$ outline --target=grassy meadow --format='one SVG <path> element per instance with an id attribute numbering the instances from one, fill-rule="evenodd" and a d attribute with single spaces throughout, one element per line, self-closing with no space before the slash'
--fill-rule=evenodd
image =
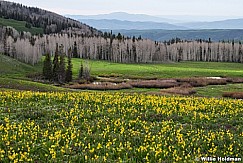
<path id="1" fill-rule="evenodd" d="M 87 61 L 91 69 L 91 76 L 102 76 L 124 78 L 131 78 L 129 79 L 138 78 L 142 78 L 146 79 L 155 78 L 174 78 L 197 77 L 243 77 L 243 64 L 239 63 L 232 63 L 210 62 L 192 62 L 188 61 L 173 63 L 160 63 L 154 64 L 150 63 L 146 64 L 113 63 L 105 61 L 90 60 L 86 60 L 74 58 L 72 59 L 73 69 L 73 78 L 77 78 L 81 63 Z M 24 77 L 28 74 L 41 73 L 42 71 L 43 62 L 44 58 L 35 66 L 25 64 L 9 57 L 0 54 L 0 72 L 2 76 L 17 77 Z"/>
<path id="2" fill-rule="evenodd" d="M 20 31 L 25 31 L 29 32 L 34 35 L 37 34 L 43 34 L 43 30 L 42 28 L 38 28 L 34 27 L 28 28 L 25 27 L 26 21 L 19 21 L 11 19 L 5 19 L 0 17 L 0 25 L 5 26 L 10 26 L 16 29 L 17 31 L 22 32 Z"/>
<path id="3" fill-rule="evenodd" d="M 190 62 L 168 63 L 146 64 L 134 64 L 112 63 L 105 61 L 88 60 L 89 65 L 91 69 L 91 75 L 96 77 L 99 76 L 115 78 L 116 80 L 125 79 L 143 79 L 172 78 L 204 77 L 212 77 L 216 76 L 227 77 L 243 77 L 243 64 L 237 63 L 204 62 Z M 42 73 L 42 69 L 44 57 L 37 65 L 34 66 L 22 63 L 16 60 L 6 56 L 0 54 L 0 89 L 32 90 L 37 91 L 69 91 L 68 89 L 57 87 L 56 86 L 42 83 L 34 82 L 26 76 L 31 76 Z M 243 92 L 243 84 L 228 84 L 226 85 L 216 85 L 201 87 L 197 87 L 196 90 L 197 91 L 196 96 L 215 97 L 222 97 L 222 93 L 227 92 L 234 91 L 239 92 Z M 152 88 L 148 89 L 144 88 L 135 88 L 131 89 L 118 90 L 119 92 L 134 93 L 132 92 L 143 93 L 150 93 L 159 92 L 161 89 Z M 74 58 L 72 59 L 73 69 L 73 78 L 77 79 L 79 70 L 80 68 L 81 62 L 85 63 L 85 60 Z"/>
<path id="4" fill-rule="evenodd" d="M 112 63 L 105 61 L 93 61 L 89 61 L 92 75 L 97 76 L 115 76 L 125 78 L 168 78 L 203 77 L 217 76 L 226 77 L 243 77 L 243 64 L 237 63 L 231 63 L 209 62 L 189 62 L 191 61 L 185 62 L 174 63 L 146 64 L 130 64 L 116 63 Z M 77 76 L 78 71 L 81 63 L 80 59 L 72 59 L 73 65 L 74 76 Z"/>

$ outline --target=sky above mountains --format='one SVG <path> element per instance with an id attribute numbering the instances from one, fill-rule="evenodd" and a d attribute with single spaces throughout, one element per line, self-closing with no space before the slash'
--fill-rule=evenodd
<path id="1" fill-rule="evenodd" d="M 63 15 L 70 14 L 91 15 L 108 13 L 115 12 L 121 12 L 136 13 L 154 15 L 182 15 L 205 16 L 227 16 L 238 17 L 243 16 L 242 8 L 243 4 L 243 0 L 168 0 L 108 0 L 12 0 L 10 1 L 20 3 L 24 5 L 46 9 Z"/>

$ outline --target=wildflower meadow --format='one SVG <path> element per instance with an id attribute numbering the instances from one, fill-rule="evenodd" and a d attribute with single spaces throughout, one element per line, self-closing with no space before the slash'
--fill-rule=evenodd
<path id="1" fill-rule="evenodd" d="M 214 98 L 163 96 L 138 94 L 134 94 L 98 92 L 93 93 L 89 92 L 60 92 L 46 93 L 23 91 L 2 91 L 0 94 L 0 162 L 110 162 L 196 162 L 203 157 L 224 157 L 243 158 L 242 150 L 243 146 L 243 104 L 242 100 L 223 99 Z"/>

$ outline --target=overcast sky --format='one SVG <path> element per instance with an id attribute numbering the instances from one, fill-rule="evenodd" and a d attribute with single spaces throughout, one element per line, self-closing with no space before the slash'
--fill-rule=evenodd
<path id="1" fill-rule="evenodd" d="M 24 4 L 22 5 L 37 7 L 59 13 L 60 15 L 70 14 L 91 15 L 108 13 L 115 12 L 124 12 L 140 14 L 159 15 L 188 15 L 221 16 L 243 16 L 243 0 L 11 0 L 11 1 Z"/>

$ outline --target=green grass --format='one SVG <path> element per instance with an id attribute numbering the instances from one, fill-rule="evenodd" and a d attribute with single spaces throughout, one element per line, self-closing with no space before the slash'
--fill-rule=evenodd
<path id="1" fill-rule="evenodd" d="M 37 73 L 41 73 L 42 69 L 42 62 L 34 66 L 23 63 L 16 60 L 7 56 L 1 55 L 0 53 L 0 88 L 3 90 L 7 89 L 24 90 L 45 91 L 66 91 L 69 89 L 66 89 L 54 86 L 48 84 L 44 84 L 36 82 L 31 81 L 30 79 L 26 77 L 28 75 Z"/>
<path id="2" fill-rule="evenodd" d="M 243 84 L 229 84 L 225 85 L 213 85 L 204 87 L 200 87 L 196 88 L 197 93 L 195 94 L 198 96 L 215 97 L 222 97 L 222 94 L 226 92 L 243 92 Z"/>
<path id="3" fill-rule="evenodd" d="M 171 63 L 149 64 L 133 64 L 113 63 L 104 61 L 88 60 L 91 70 L 91 75 L 96 76 L 116 76 L 122 78 L 172 78 L 195 77 L 215 76 L 232 77 L 243 77 L 243 64 L 239 63 L 231 63 L 209 62 L 187 62 Z M 12 77 L 23 77 L 31 73 L 42 72 L 43 58 L 37 65 L 33 66 L 19 62 L 19 61 L 3 55 L 0 55 L 0 73 L 5 76 Z M 73 78 L 77 78 L 80 66 L 82 59 L 72 58 L 73 70 Z"/>
<path id="4" fill-rule="evenodd" d="M 69 89 L 61 88 L 63 87 L 58 87 L 51 85 L 41 83 L 25 80 L 9 78 L 0 78 L 0 89 L 1 87 L 4 88 L 18 90 L 41 91 L 70 91 Z"/>
<path id="5" fill-rule="evenodd" d="M 212 76 L 243 77 L 243 64 L 237 63 L 230 63 L 208 62 L 188 62 L 172 63 L 150 64 L 132 64 L 112 63 L 104 61 L 95 61 L 91 60 L 93 61 L 89 61 L 92 75 L 97 76 L 118 76 L 124 78 L 172 78 L 193 77 Z M 77 76 L 80 65 L 80 59 L 72 59 L 73 65 L 74 76 Z"/>
<path id="6" fill-rule="evenodd" d="M 10 57 L 0 54 L 0 71 L 1 77 L 19 78 L 26 78 L 24 77 L 28 74 L 31 74 L 41 72 L 42 67 L 42 63 L 41 62 L 38 64 L 34 66 L 20 62 Z"/>
<path id="7" fill-rule="evenodd" d="M 28 28 L 25 27 L 26 22 L 24 21 L 19 21 L 11 19 L 8 19 L 0 18 L 0 25 L 5 26 L 10 26 L 14 28 L 18 31 L 20 32 L 21 31 L 31 32 L 29 33 L 33 34 L 43 34 L 43 30 L 42 28 L 38 28 L 34 27 Z"/>
<path id="8" fill-rule="evenodd" d="M 238 77 L 243 77 L 243 64 L 237 63 L 230 63 L 208 62 L 188 62 L 172 63 L 150 64 L 132 64 L 112 63 L 105 61 L 88 60 L 91 70 L 92 76 L 116 76 L 120 78 L 177 78 L 207 76 L 215 76 Z M 34 66 L 22 63 L 16 60 L 6 56 L 0 54 L 0 85 L 5 88 L 19 89 L 22 88 L 36 90 L 41 90 L 46 91 L 50 90 L 59 91 L 60 88 L 30 81 L 26 76 L 29 74 L 40 73 L 42 72 L 43 58 L 38 64 Z M 228 84 L 230 85 L 216 86 L 209 86 L 200 88 L 196 88 L 198 96 L 221 97 L 223 92 L 238 91 L 243 91 L 243 85 L 239 84 Z M 78 75 L 79 70 L 82 59 L 78 59 L 74 58 L 76 59 L 72 59 L 73 69 L 73 78 L 76 79 Z M 118 92 L 128 92 L 126 93 L 134 92 L 141 93 L 158 92 L 159 89 L 127 89 L 125 90 L 121 90 Z"/>

